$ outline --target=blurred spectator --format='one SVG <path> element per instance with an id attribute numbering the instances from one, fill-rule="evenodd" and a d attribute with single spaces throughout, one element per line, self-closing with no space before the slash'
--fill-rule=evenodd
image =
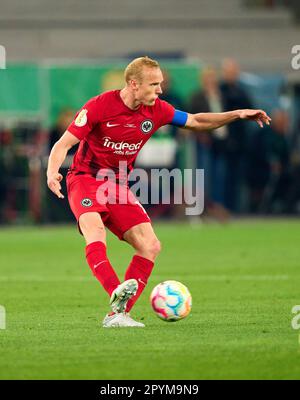
<path id="1" fill-rule="evenodd" d="M 267 185 L 269 183 L 271 175 L 271 157 L 272 135 L 271 128 L 268 127 L 256 130 L 253 134 L 249 141 L 248 150 L 248 154 L 246 172 L 246 177 L 249 195 L 249 203 L 248 205 L 250 213 L 255 213 L 260 211 L 262 207 L 262 204 Z"/>
<path id="2" fill-rule="evenodd" d="M 45 140 L 47 137 L 37 122 L 19 121 L 12 130 L 5 130 L 0 133 L 0 149 L 1 183 L 0 208 L 1 220 L 9 223 L 27 220 L 37 222 L 41 221 L 41 158 L 45 151 Z"/>
<path id="3" fill-rule="evenodd" d="M 164 79 L 161 86 L 163 94 L 159 96 L 161 99 L 166 101 L 173 105 L 176 109 L 178 109 L 182 110 L 184 107 L 184 105 L 180 97 L 173 91 L 172 86 L 172 82 L 171 78 L 169 74 L 166 70 L 163 70 L 163 75 Z"/>
<path id="4" fill-rule="evenodd" d="M 205 173 L 205 196 L 209 199 L 211 199 L 211 172 L 212 158 L 211 154 L 212 144 L 212 137 L 210 132 L 205 132 L 203 131 L 195 136 L 197 151 L 197 169 L 204 169 Z M 202 73 L 200 79 L 203 80 L 203 84 L 204 88 L 196 91 L 192 96 L 188 107 L 188 111 L 193 114 L 195 113 L 208 112 L 210 107 L 208 97 L 207 90 L 206 92 L 207 86 L 211 86 L 209 75 L 209 71 Z"/>
<path id="5" fill-rule="evenodd" d="M 271 171 L 272 175 L 269 183 L 270 193 L 267 199 L 266 209 L 272 212 L 287 212 L 287 204 L 289 191 L 291 182 L 290 150 L 288 136 L 290 125 L 290 119 L 288 113 L 283 110 L 276 110 L 272 115 L 272 123 L 271 128 L 273 135 L 272 134 L 271 151 Z"/>
<path id="6" fill-rule="evenodd" d="M 159 166 L 156 159 L 154 165 L 146 165 L 142 163 L 143 158 L 141 157 L 147 150 L 147 144 L 140 154 L 137 163 L 138 166 L 142 166 L 150 176 L 151 172 L 151 168 L 166 168 L 170 170 L 181 167 L 180 160 L 180 144 L 182 139 L 180 136 L 180 128 L 172 125 L 165 125 L 156 132 L 150 140 L 152 143 L 156 141 L 158 153 L 163 141 L 168 149 L 168 157 L 162 159 L 160 155 L 160 164 Z M 163 204 L 163 200 L 159 205 L 150 205 L 150 197 L 148 200 L 148 204 L 144 204 L 144 207 L 152 218 L 161 218 L 180 217 L 182 210 L 178 205 L 173 204 L 175 189 L 173 180 L 170 181 L 170 194 L 171 204 Z M 181 99 L 172 88 L 172 81 L 168 71 L 164 70 L 163 71 L 164 80 L 161 86 L 163 92 L 160 98 L 172 104 L 176 109 L 185 110 L 184 104 Z M 163 180 L 160 180 L 155 190 L 157 190 L 162 198 L 162 188 L 164 184 Z M 148 187 L 148 191 L 149 195 L 154 189 L 153 183 L 150 191 L 150 187 Z M 148 179 L 147 184 L 150 184 L 150 179 Z"/>
<path id="7" fill-rule="evenodd" d="M 64 222 L 73 220 L 73 216 L 69 207 L 67 199 L 66 178 L 67 171 L 71 163 L 74 153 L 77 151 L 78 145 L 71 148 L 68 152 L 65 162 L 60 170 L 60 171 L 64 177 L 63 181 L 61 183 L 62 187 L 62 191 L 66 197 L 63 199 L 59 199 L 51 192 L 47 190 L 46 208 L 47 208 L 46 212 L 47 218 L 49 222 Z M 50 131 L 49 136 L 49 154 L 54 144 L 58 141 L 69 125 L 74 117 L 74 112 L 70 109 L 67 108 L 62 110 L 59 114 L 56 122 L 54 126 Z"/>
<path id="8" fill-rule="evenodd" d="M 289 142 L 287 136 L 289 131 L 290 123 L 289 116 L 287 112 L 283 110 L 277 110 L 272 113 L 272 125 L 259 130 L 254 134 L 249 146 L 250 156 L 247 173 L 250 196 L 250 212 L 260 211 L 265 212 L 287 212 L 291 181 L 290 166 L 290 151 Z"/>
<path id="9" fill-rule="evenodd" d="M 240 198 L 245 172 L 245 160 L 247 137 L 247 129 L 245 121 L 240 120 L 228 125 L 228 134 L 226 138 L 226 150 L 225 161 L 226 165 L 225 190 L 225 205 L 231 212 L 239 212 Z M 223 99 L 224 111 L 253 108 L 250 100 L 247 94 L 239 82 L 240 72 L 239 66 L 235 60 L 231 59 L 225 59 L 222 64 L 222 80 L 220 87 Z"/>
<path id="10" fill-rule="evenodd" d="M 164 80 L 162 84 L 162 94 L 160 97 L 161 99 L 166 101 L 173 105 L 176 109 L 185 111 L 185 105 L 182 100 L 174 91 L 172 85 L 172 80 L 169 73 L 165 69 L 163 71 Z M 173 165 L 168 166 L 170 170 L 174 168 L 182 168 L 181 154 L 181 150 L 184 145 L 185 138 L 180 133 L 181 129 L 173 125 L 167 125 L 163 127 L 158 131 L 164 130 L 168 130 L 168 135 L 170 135 L 176 147 Z M 182 218 L 184 211 L 180 205 L 170 204 L 172 205 L 165 210 L 164 216 L 169 217 Z M 171 203 L 174 199 L 175 194 L 177 189 L 174 185 L 174 181 L 172 179 L 170 183 L 171 197 Z M 156 208 L 154 206 L 154 213 L 158 210 L 157 205 Z M 166 207 L 166 205 L 161 205 L 161 207 Z"/>
<path id="11" fill-rule="evenodd" d="M 225 140 L 228 134 L 227 125 L 210 132 L 203 132 L 197 136 L 197 168 L 203 168 L 205 171 L 205 192 L 207 208 L 208 213 L 220 219 L 226 219 L 228 216 L 228 211 L 224 208 L 225 202 Z M 212 68 L 206 68 L 202 74 L 202 82 L 203 88 L 194 93 L 191 100 L 189 110 L 191 113 L 206 112 L 212 112 L 216 113 L 223 112 L 224 109 L 222 95 L 219 88 L 216 71 Z"/>
<path id="12" fill-rule="evenodd" d="M 71 122 L 74 117 L 74 111 L 68 108 L 62 110 L 61 111 L 58 116 L 57 120 L 53 128 L 50 130 L 49 135 L 49 152 L 50 152 L 55 143 L 58 141 L 65 131 Z M 77 146 L 75 146 L 69 150 L 68 154 L 74 154 L 77 150 Z"/>
<path id="13" fill-rule="evenodd" d="M 300 83 L 297 83 L 294 88 L 295 92 L 295 108 L 296 112 L 295 114 L 294 129 L 293 136 L 291 142 L 291 178 L 292 182 L 290 188 L 288 199 L 288 212 L 293 213 L 300 213 L 300 116 L 299 112 L 297 112 L 300 108 Z"/>
<path id="14" fill-rule="evenodd" d="M 7 222 L 7 217 L 6 212 L 7 208 L 8 196 L 9 184 L 12 166 L 13 155 L 12 146 L 12 132 L 6 129 L 0 129 L 0 167 L 1 171 L 0 176 L 0 223 Z"/>
<path id="15" fill-rule="evenodd" d="M 160 97 L 161 99 L 166 101 L 173 105 L 176 109 L 181 110 L 185 110 L 185 107 L 180 97 L 174 92 L 172 88 L 171 79 L 169 74 L 165 69 L 163 72 L 164 80 L 162 84 L 162 94 Z M 161 132 L 166 133 L 174 139 L 177 143 L 177 149 L 175 157 L 173 166 L 170 166 L 170 168 L 180 168 L 179 153 L 179 144 L 180 138 L 179 134 L 180 130 L 179 128 L 173 125 L 167 125 L 161 128 L 156 134 L 156 135 Z"/>

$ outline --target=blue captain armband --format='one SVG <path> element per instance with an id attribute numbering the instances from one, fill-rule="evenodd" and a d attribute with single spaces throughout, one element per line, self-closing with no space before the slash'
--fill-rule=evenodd
<path id="1" fill-rule="evenodd" d="M 184 112 L 176 109 L 175 112 L 173 119 L 170 124 L 173 125 L 181 127 L 185 126 L 186 122 L 187 122 L 188 114 L 187 112 Z"/>

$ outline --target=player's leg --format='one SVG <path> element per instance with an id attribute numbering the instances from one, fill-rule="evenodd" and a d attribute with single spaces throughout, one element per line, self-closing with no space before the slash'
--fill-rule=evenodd
<path id="1" fill-rule="evenodd" d="M 136 279 L 138 282 L 138 289 L 136 295 L 134 296 L 127 302 L 126 311 L 129 312 L 143 291 L 148 281 L 150 275 L 154 266 L 154 262 L 161 249 L 161 245 L 152 227 L 151 223 L 147 222 L 148 223 L 142 223 L 132 227 L 124 234 L 124 238 L 136 251 L 136 252 L 125 274 L 125 279 Z"/>
<path id="2" fill-rule="evenodd" d="M 113 311 L 117 313 L 125 311 L 127 300 L 137 293 L 138 284 L 135 279 L 129 279 L 121 284 L 116 274 L 107 257 L 106 250 L 106 234 L 103 222 L 99 213 L 95 212 L 89 212 L 81 215 L 79 219 L 79 225 L 87 244 L 86 249 L 86 255 L 87 261 L 93 273 L 98 280 L 110 296 L 110 304 Z"/>
<path id="3" fill-rule="evenodd" d="M 68 173 L 67 178 L 68 199 L 71 208 L 78 222 L 78 226 L 86 241 L 86 259 L 94 275 L 110 295 L 120 282 L 117 276 L 109 262 L 106 253 L 106 233 L 100 213 L 108 212 L 106 206 L 98 203 L 96 195 L 99 184 L 94 178 L 88 175 L 77 175 L 73 173 Z"/>
<path id="4" fill-rule="evenodd" d="M 106 246 L 106 234 L 105 227 L 99 212 L 87 212 L 80 215 L 78 223 L 81 231 L 85 239 L 87 245 L 94 242 L 99 241 L 103 242 Z"/>
<path id="5" fill-rule="evenodd" d="M 120 283 L 120 282 L 116 274 L 107 257 L 106 250 L 106 233 L 104 225 L 100 215 L 98 212 L 87 212 L 79 216 L 78 224 L 86 242 L 86 258 L 92 272 L 110 296 Z"/>
<path id="6" fill-rule="evenodd" d="M 111 297 L 111 305 L 113 310 L 119 311 L 119 305 L 123 307 L 121 311 L 125 311 L 126 302 L 131 296 L 135 294 L 138 286 L 137 281 L 132 279 L 121 284 L 107 257 L 106 250 L 106 233 L 101 215 L 108 217 L 109 211 L 105 204 L 100 204 L 96 196 L 99 184 L 93 177 L 82 175 L 76 175 L 69 173 L 67 179 L 68 193 L 68 197 L 71 208 L 78 222 L 79 228 L 85 239 L 86 243 L 86 259 L 93 273 L 98 280 Z M 105 320 L 105 326 L 129 326 L 129 321 L 126 321 L 125 314 L 112 318 L 109 314 Z"/>
<path id="7" fill-rule="evenodd" d="M 142 223 L 132 227 L 128 231 L 124 233 L 124 238 L 136 251 L 136 255 L 147 259 L 154 263 L 155 260 L 161 250 L 161 244 L 156 235 L 150 222 L 145 222 L 147 223 Z"/>
<path id="8" fill-rule="evenodd" d="M 160 243 L 153 230 L 150 219 L 145 210 L 139 202 L 129 190 L 130 201 L 125 204 L 108 204 L 109 214 L 109 219 L 105 221 L 105 226 L 116 235 L 121 240 L 127 241 L 136 251 L 136 252 L 125 274 L 125 279 L 136 279 L 139 285 L 137 294 L 129 300 L 126 307 L 126 311 L 129 312 L 134 304 L 140 296 L 146 285 L 153 268 L 155 260 L 160 251 Z"/>

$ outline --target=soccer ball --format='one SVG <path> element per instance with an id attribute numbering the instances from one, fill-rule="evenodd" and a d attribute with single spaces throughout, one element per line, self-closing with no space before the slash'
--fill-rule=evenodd
<path id="1" fill-rule="evenodd" d="M 172 322 L 180 320 L 188 316 L 191 310 L 192 302 L 192 298 L 190 293 L 186 286 L 179 282 L 172 280 L 168 280 L 170 281 L 165 281 L 157 285 L 152 291 L 150 297 L 150 301 L 153 309 L 157 316 L 167 322 Z"/>

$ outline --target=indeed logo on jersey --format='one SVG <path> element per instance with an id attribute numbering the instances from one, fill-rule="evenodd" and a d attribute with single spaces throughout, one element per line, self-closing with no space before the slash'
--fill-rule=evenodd
<path id="1" fill-rule="evenodd" d="M 139 142 L 130 144 L 124 141 L 120 142 L 116 142 L 112 141 L 110 137 L 103 137 L 104 143 L 103 142 L 104 147 L 110 148 L 114 150 L 114 154 L 123 155 L 132 155 L 136 153 L 141 147 L 143 141 L 142 140 Z"/>

